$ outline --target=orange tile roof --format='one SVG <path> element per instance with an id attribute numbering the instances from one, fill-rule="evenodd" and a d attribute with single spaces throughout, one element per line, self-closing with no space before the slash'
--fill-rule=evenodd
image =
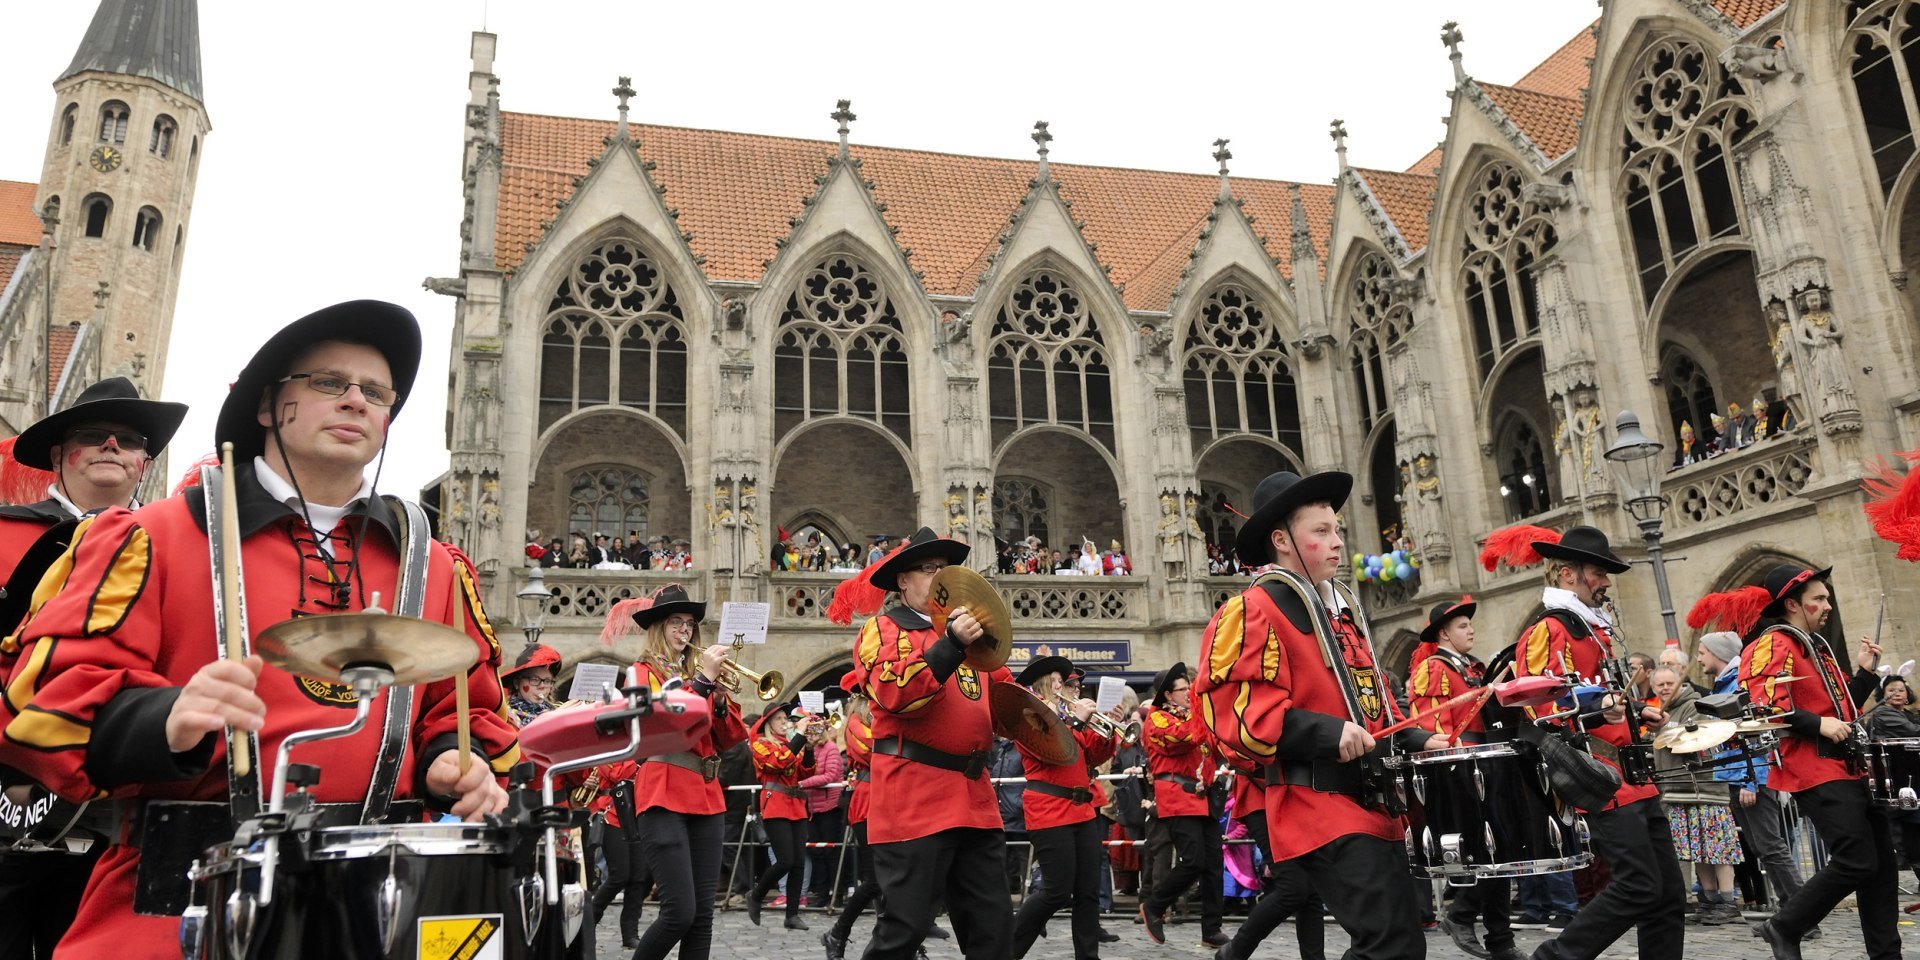
<path id="1" fill-rule="evenodd" d="M 1436 146 L 1404 172 L 1411 174 L 1436 177 L 1444 161 L 1444 147 Z"/>
<path id="2" fill-rule="evenodd" d="M 1578 140 L 1579 122 L 1584 110 L 1584 103 L 1576 98 L 1552 96 L 1518 88 L 1482 83 L 1480 87 L 1508 118 L 1518 126 L 1549 161 L 1556 159 L 1575 146 Z"/>
<path id="3" fill-rule="evenodd" d="M 800 215 L 836 147 L 833 142 L 635 124 L 640 155 L 657 164 L 651 175 L 667 189 L 663 201 L 680 212 L 678 226 L 693 235 L 692 250 L 705 258 L 704 275 L 713 281 L 756 281 L 777 251 L 775 241 L 791 234 L 787 219 Z M 1035 173 L 1035 161 L 970 156 L 858 145 L 851 149 L 898 234 L 929 294 L 971 296 L 999 238 Z M 1049 169 L 1103 263 L 1132 310 L 1164 310 L 1219 188 L 1216 176 L 1055 163 Z M 555 217 L 555 202 L 571 195 L 573 178 L 589 172 L 588 161 L 601 155 L 613 122 L 504 112 L 501 124 L 503 163 L 495 250 L 496 264 L 511 271 L 525 259 L 524 244 L 539 241 L 542 223 Z M 1290 275 L 1288 183 L 1236 177 L 1232 185 L 1284 275 Z M 1316 249 L 1324 255 L 1330 231 L 1333 189 L 1328 185 L 1301 187 Z"/>
<path id="4" fill-rule="evenodd" d="M 4 292 L 23 258 L 32 248 L 15 244 L 5 243 L 0 243 L 0 292 Z"/>
<path id="5" fill-rule="evenodd" d="M 1558 50 L 1543 61 L 1513 85 L 1519 88 L 1558 97 L 1578 97 L 1588 84 L 1590 77 L 1590 61 L 1595 57 L 1597 41 L 1593 31 L 1599 26 L 1597 20 L 1594 25 L 1580 31 Z"/>
<path id="6" fill-rule="evenodd" d="M 1713 0 L 1714 6 L 1718 9 L 1742 29 L 1749 27 L 1784 2 L 1784 0 Z"/>
<path id="7" fill-rule="evenodd" d="M 80 328 L 73 326 L 56 326 L 49 332 L 48 343 L 47 394 L 50 399 L 57 390 L 61 376 L 65 370 L 68 357 L 77 338 Z"/>
<path id="8" fill-rule="evenodd" d="M 38 184 L 0 180 L 0 243 L 5 243 L 35 246 L 41 241 L 42 224 L 34 209 L 34 198 Z"/>
<path id="9" fill-rule="evenodd" d="M 1382 208 L 1407 243 L 1409 253 L 1416 253 L 1427 247 L 1429 230 L 1428 217 L 1433 205 L 1437 182 L 1436 176 L 1357 168 L 1353 169 L 1367 184 Z"/>

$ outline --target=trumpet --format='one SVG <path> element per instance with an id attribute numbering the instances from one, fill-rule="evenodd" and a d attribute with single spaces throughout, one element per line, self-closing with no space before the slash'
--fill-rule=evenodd
<path id="1" fill-rule="evenodd" d="M 743 682 L 754 684 L 758 700 L 769 701 L 777 697 L 784 686 L 784 677 L 781 672 L 772 670 L 762 673 L 749 670 L 739 663 L 737 656 L 745 644 L 737 637 L 732 646 L 735 652 L 724 659 L 722 671 L 718 683 L 737 699 L 741 692 Z"/>
<path id="2" fill-rule="evenodd" d="M 809 730 L 810 739 L 821 740 L 829 738 L 837 734 L 844 722 L 844 718 L 841 714 L 829 712 L 830 713 L 810 715 L 816 722 Z"/>
<path id="3" fill-rule="evenodd" d="M 1121 723 L 1096 710 L 1089 715 L 1086 722 L 1099 734 L 1104 737 L 1112 738 L 1117 736 L 1123 744 L 1132 745 L 1138 742 L 1142 731 L 1141 724 L 1137 719 Z M 1052 699 L 1063 719 L 1070 714 L 1071 704 L 1062 697 L 1056 696 Z"/>

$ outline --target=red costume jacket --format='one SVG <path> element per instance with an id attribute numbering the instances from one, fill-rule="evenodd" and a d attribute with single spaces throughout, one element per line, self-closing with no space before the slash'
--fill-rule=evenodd
<path id="1" fill-rule="evenodd" d="M 1044 783 L 1067 788 L 1088 789 L 1089 801 L 1082 802 L 1029 790 L 1023 792 L 1024 823 L 1029 831 L 1074 824 L 1092 819 L 1105 800 L 1104 793 L 1091 777 L 1090 768 L 1104 762 L 1115 754 L 1112 738 L 1100 736 L 1090 725 L 1081 725 L 1072 731 L 1081 751 L 1081 759 L 1062 765 L 1049 764 L 1038 759 L 1024 747 L 1019 748 L 1022 755 L 1024 775 L 1030 783 Z"/>
<path id="2" fill-rule="evenodd" d="M 877 751 L 871 756 L 872 790 L 885 801 L 868 806 L 869 842 L 881 843 L 911 840 L 952 828 L 1004 829 L 995 792 L 986 774 L 986 757 L 994 738 L 987 691 L 991 683 L 1012 681 L 1005 666 L 986 674 L 962 662 L 965 652 L 935 632 L 924 616 L 901 604 L 866 621 L 854 644 L 855 670 L 872 705 L 874 741 L 902 738 L 962 758 L 978 753 L 981 775 L 970 778 L 963 773 Z"/>
<path id="3" fill-rule="evenodd" d="M 1210 748 L 1206 745 L 1205 728 L 1196 717 L 1165 707 L 1149 709 L 1144 726 L 1149 771 L 1154 789 L 1155 815 L 1162 818 L 1182 816 L 1209 816 L 1210 812 L 1205 787 L 1211 780 Z M 1196 785 L 1201 789 L 1197 794 L 1188 788 Z M 1169 781 L 1162 777 L 1179 777 L 1179 781 Z"/>
<path id="4" fill-rule="evenodd" d="M 752 761 L 764 788 L 760 793 L 762 819 L 807 820 L 809 816 L 803 795 L 798 785 L 801 778 L 812 773 L 814 766 L 813 750 L 804 743 L 804 738 L 796 735 L 785 744 L 757 736 L 751 743 Z"/>
<path id="5" fill-rule="evenodd" d="M 1279 761 L 1337 761 L 1339 741 L 1349 712 L 1335 673 L 1324 665 L 1323 653 L 1305 609 L 1289 589 L 1280 594 L 1289 606 L 1285 613 L 1258 582 L 1221 606 L 1204 632 L 1197 676 L 1193 684 L 1196 712 L 1218 746 L 1238 762 L 1263 767 Z M 1365 835 L 1398 842 L 1404 834 L 1404 821 L 1347 795 L 1282 784 L 1263 791 L 1275 860 L 1299 858 L 1342 836 Z M 1353 679 L 1363 715 L 1358 721 L 1371 731 L 1391 724 L 1390 695 L 1353 620 L 1344 610 L 1331 620 L 1341 652 Z"/>
<path id="6" fill-rule="evenodd" d="M 1767 786 L 1790 794 L 1836 780 L 1855 779 L 1842 759 L 1819 756 L 1819 718 L 1825 716 L 1851 723 L 1859 719 L 1854 693 L 1842 685 L 1838 700 L 1831 696 L 1813 661 L 1814 656 L 1838 685 L 1848 681 L 1824 640 L 1815 639 L 1815 650 L 1810 650 L 1794 635 L 1771 629 L 1746 647 L 1741 656 L 1738 675 L 1740 685 L 1749 691 L 1753 701 L 1786 713 L 1780 719 L 1790 727 L 1781 738 L 1777 762 L 1769 774 Z M 1861 684 L 1876 682 L 1878 678 L 1864 671 L 1853 680 Z M 1778 679 L 1790 676 L 1800 677 L 1789 682 Z"/>
<path id="7" fill-rule="evenodd" d="M 590 775 L 598 771 L 599 778 L 593 795 L 583 807 L 590 813 L 603 814 L 606 824 L 616 827 L 621 825 L 618 810 L 612 799 L 611 792 L 617 783 L 634 780 L 638 766 L 634 761 L 628 760 L 570 772 L 561 776 L 560 781 L 565 787 L 562 797 L 556 798 L 566 806 L 574 807 L 572 795 L 574 790 L 584 785 Z"/>
<path id="8" fill-rule="evenodd" d="M 49 572 L 33 599 L 36 612 L 19 634 L 0 642 L 0 653 L 18 657 L 5 696 L 3 762 L 19 767 L 71 801 L 98 797 L 222 801 L 228 796 L 224 738 L 210 734 L 188 752 L 173 754 L 165 740 L 164 721 L 182 686 L 200 667 L 220 657 L 221 640 L 213 616 L 210 552 L 197 491 L 130 511 L 111 509 L 82 524 L 69 551 Z M 292 509 L 273 500 L 244 466 L 235 478 L 249 627 L 255 634 L 292 616 L 362 609 L 376 591 L 390 604 L 398 570 L 396 522 L 385 502 L 358 507 L 336 528 L 333 546 L 343 568 L 358 539 L 359 575 L 335 589 L 304 522 Z M 430 549 L 423 618 L 449 624 L 456 594 L 479 662 L 467 674 L 473 749 L 500 775 L 518 761 L 516 731 L 497 672 L 499 652 L 466 560 L 436 541 Z M 123 842 L 110 847 L 98 863 L 60 954 L 67 957 L 176 958 L 177 919 L 137 916 L 130 909 L 139 850 Z M 355 702 L 347 687 L 297 677 L 268 666 L 255 689 L 268 706 L 254 767 L 269 785 L 276 748 L 288 733 L 343 723 Z M 311 792 L 319 802 L 359 802 L 367 793 L 389 693 L 374 700 L 370 722 L 357 734 L 296 748 L 292 761 L 319 764 L 324 774 Z M 414 687 L 413 734 L 397 778 L 396 797 L 422 798 L 427 764 L 456 743 L 453 679 Z"/>
<path id="9" fill-rule="evenodd" d="M 1230 799 L 1233 808 L 1228 813 L 1232 820 L 1245 821 L 1255 814 L 1265 816 L 1265 784 L 1260 771 L 1245 769 L 1236 764 Z"/>
<path id="10" fill-rule="evenodd" d="M 728 694 L 725 688 L 716 685 L 707 698 L 713 717 L 709 737 L 696 743 L 686 754 L 715 771 L 715 779 L 707 780 L 703 773 L 657 759 L 640 763 L 635 782 L 635 810 L 639 812 L 657 807 L 688 815 L 724 814 L 726 807 L 724 789 L 718 778 L 717 755 L 748 738 L 739 705 Z M 648 662 L 634 664 L 639 680 L 656 694 L 669 677 L 664 677 Z"/>
<path id="11" fill-rule="evenodd" d="M 1408 681 L 1409 713 L 1416 714 L 1432 709 L 1458 694 L 1484 686 L 1485 678 L 1481 663 L 1468 656 L 1436 648 L 1432 654 L 1411 664 Z M 1486 729 L 1484 719 L 1472 701 L 1437 714 L 1431 721 L 1437 733 L 1449 735 L 1459 732 L 1466 734 L 1484 733 Z"/>
<path id="12" fill-rule="evenodd" d="M 871 723 L 849 710 L 845 723 L 845 747 L 848 763 L 848 797 L 847 819 L 849 824 L 865 823 L 868 818 L 871 788 L 871 764 L 873 733 Z"/>
<path id="13" fill-rule="evenodd" d="M 1593 636 L 1575 636 L 1556 616 L 1545 616 L 1522 633 L 1514 658 L 1515 676 L 1575 676 L 1584 680 L 1603 676 L 1602 661 L 1608 658 L 1612 638 L 1606 629 L 1588 624 Z M 1630 784 L 1624 780 L 1605 809 L 1610 810 L 1659 795 L 1658 786 Z M 1598 739 L 1617 746 L 1631 744 L 1632 736 L 1627 719 L 1617 723 L 1589 724 L 1587 730 Z M 1553 704 L 1526 708 L 1530 718 L 1560 709 Z M 1618 769 L 1619 764 L 1600 758 Z"/>
<path id="14" fill-rule="evenodd" d="M 6 583 L 19 560 L 43 533 L 55 525 L 71 518 L 58 501 L 50 499 L 36 504 L 0 506 L 0 584 Z"/>

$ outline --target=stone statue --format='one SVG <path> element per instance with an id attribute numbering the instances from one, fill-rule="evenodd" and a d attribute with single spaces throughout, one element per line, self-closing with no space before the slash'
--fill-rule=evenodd
<path id="1" fill-rule="evenodd" d="M 955 485 L 949 487 L 949 493 L 944 501 L 948 514 L 948 537 L 961 542 L 968 542 L 969 525 L 967 514 L 967 499 L 965 486 Z"/>
<path id="2" fill-rule="evenodd" d="M 710 533 L 717 526 L 732 526 L 735 522 L 732 501 L 732 484 L 731 479 L 715 482 L 712 501 L 707 507 Z"/>
<path id="3" fill-rule="evenodd" d="M 1783 415 L 1779 429 L 1783 431 L 1792 428 L 1803 415 L 1799 407 L 1802 402 L 1800 382 L 1794 354 L 1794 336 L 1786 304 L 1775 298 L 1765 307 L 1765 316 L 1773 357 L 1778 374 L 1779 397 L 1787 405 L 1787 413 Z"/>
<path id="4" fill-rule="evenodd" d="M 974 510 L 973 529 L 982 544 L 994 544 L 995 540 L 991 503 L 992 493 L 987 487 L 976 487 L 974 498 Z"/>
<path id="5" fill-rule="evenodd" d="M 1579 477 L 1582 495 L 1588 495 L 1603 492 L 1608 489 L 1604 456 L 1604 426 L 1595 391 L 1590 388 L 1579 388 L 1573 395 L 1574 409 L 1566 427 L 1570 436 L 1569 445 L 1576 451 L 1575 468 Z"/>
<path id="6" fill-rule="evenodd" d="M 1414 458 L 1410 488 L 1404 496 L 1407 519 L 1405 526 L 1414 540 L 1421 555 L 1432 560 L 1444 560 L 1450 555 L 1444 520 L 1442 482 L 1433 459 L 1424 453 Z"/>
<path id="7" fill-rule="evenodd" d="M 1175 497 L 1171 492 L 1163 492 L 1159 498 L 1161 514 L 1156 527 L 1156 537 L 1160 545 L 1160 557 L 1168 580 L 1179 580 L 1184 578 L 1186 561 L 1185 544 Z"/>
<path id="8" fill-rule="evenodd" d="M 757 493 L 756 485 L 752 478 L 741 478 L 736 517 L 739 523 L 749 529 L 752 534 L 751 550 L 743 567 L 747 574 L 757 573 L 767 554 L 756 517 Z"/>
<path id="9" fill-rule="evenodd" d="M 500 481 L 496 475 L 488 474 L 481 480 L 478 513 L 481 526 L 489 529 L 498 527 L 501 523 L 502 513 L 499 501 Z"/>
<path id="10" fill-rule="evenodd" d="M 1818 412 L 1822 417 L 1838 412 L 1857 410 L 1857 404 L 1841 342 L 1843 335 L 1839 322 L 1829 308 L 1827 291 L 1819 287 L 1811 287 L 1798 295 L 1801 322 L 1796 336 L 1805 350 L 1819 407 Z"/>

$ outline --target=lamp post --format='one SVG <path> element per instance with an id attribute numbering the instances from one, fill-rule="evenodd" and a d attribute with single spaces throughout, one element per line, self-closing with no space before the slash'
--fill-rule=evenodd
<path id="1" fill-rule="evenodd" d="M 1630 411 L 1622 411 L 1616 419 L 1616 440 L 1604 453 L 1604 458 L 1618 465 L 1617 473 L 1623 490 L 1624 509 L 1637 523 L 1646 546 L 1653 573 L 1667 639 L 1677 639 L 1679 635 L 1677 620 L 1669 587 L 1662 544 L 1662 518 L 1670 501 L 1660 493 L 1661 463 L 1659 456 L 1665 445 L 1643 434 L 1637 415 Z"/>
<path id="2" fill-rule="evenodd" d="M 522 629 L 529 645 L 537 644 L 543 631 L 550 594 L 544 583 L 543 569 L 537 565 L 526 568 L 524 585 L 515 595 L 521 617 Z"/>

